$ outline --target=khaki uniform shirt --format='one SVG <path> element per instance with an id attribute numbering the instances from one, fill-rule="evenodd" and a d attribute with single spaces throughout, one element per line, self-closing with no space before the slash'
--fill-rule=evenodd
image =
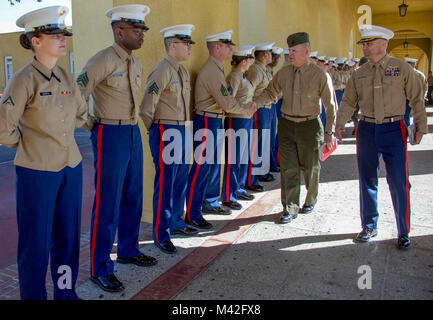
<path id="1" fill-rule="evenodd" d="M 348 70 L 346 71 L 344 71 L 343 76 L 343 83 L 346 84 L 347 84 L 347 83 L 349 80 L 351 76 L 351 72 Z"/>
<path id="2" fill-rule="evenodd" d="M 246 73 L 246 77 L 252 84 L 255 90 L 254 94 L 254 98 L 258 97 L 267 87 L 272 79 L 272 69 L 266 66 L 257 60 L 249 69 Z M 265 105 L 257 105 L 258 109 L 259 108 L 265 107 Z M 266 107 L 270 109 L 270 103 L 266 103 Z"/>
<path id="3" fill-rule="evenodd" d="M 381 67 L 383 90 L 383 105 L 385 117 L 402 116 L 405 114 L 406 104 L 406 99 L 409 100 L 417 130 L 421 132 L 427 133 L 427 119 L 423 99 L 423 90 L 420 82 L 411 66 L 402 60 L 387 55 L 377 64 Z M 375 118 L 373 97 L 374 95 L 374 77 L 375 71 L 372 63 L 368 62 L 359 68 L 353 75 L 349 81 L 347 86 L 341 103 L 338 110 L 337 125 L 343 127 L 352 114 L 358 101 L 362 117 L 363 116 Z"/>
<path id="4" fill-rule="evenodd" d="M 157 120 L 177 120 L 182 121 L 182 125 L 190 119 L 189 112 L 190 94 L 191 90 L 189 73 L 184 66 L 179 63 L 169 56 L 156 65 L 148 77 L 143 98 L 140 107 L 140 114 L 147 129 L 150 130 L 153 122 Z M 167 121 L 168 124 L 178 125 L 177 121 Z"/>
<path id="5" fill-rule="evenodd" d="M 429 76 L 427 80 L 428 82 L 428 86 L 433 86 L 433 75 L 431 76 Z"/>
<path id="6" fill-rule="evenodd" d="M 51 70 L 35 59 L 15 74 L 8 84 L 0 102 L 0 143 L 11 148 L 17 148 L 14 165 L 36 170 L 57 172 L 68 166 L 74 168 L 81 162 L 82 158 L 74 137 L 75 128 L 81 127 L 87 119 L 87 106 L 81 94 L 78 86 L 69 72 L 57 65 Z"/>
<path id="7" fill-rule="evenodd" d="M 345 82 L 342 70 L 336 70 L 333 77 L 333 81 L 335 89 L 336 90 L 340 90 L 344 89 Z"/>
<path id="8" fill-rule="evenodd" d="M 321 102 L 324 105 L 327 119 L 325 132 L 333 132 L 335 127 L 336 99 L 335 101 L 334 90 L 331 77 L 323 70 L 319 67 L 309 62 L 299 68 L 300 72 L 300 105 L 294 105 L 294 88 L 295 72 L 297 68 L 292 65 L 287 66 L 278 71 L 268 86 L 259 97 L 255 98 L 256 105 L 261 105 L 278 100 L 281 96 L 284 100 L 281 108 L 281 112 L 289 116 L 293 116 L 318 117 L 321 112 Z M 292 121 L 299 122 L 304 120 L 294 120 Z M 295 110 L 300 110 L 300 112 L 295 112 Z"/>
<path id="9" fill-rule="evenodd" d="M 130 55 L 116 43 L 114 45 L 99 52 L 90 59 L 77 79 L 79 85 L 82 93 L 86 99 L 91 93 L 95 104 L 94 114 L 96 118 L 115 120 L 137 120 L 139 109 L 139 94 L 141 86 L 143 69 L 141 62 L 132 54 Z"/>
<path id="10" fill-rule="evenodd" d="M 229 83 L 232 90 L 232 95 L 236 97 L 240 104 L 246 104 L 251 102 L 253 98 L 254 92 L 254 87 L 251 82 L 247 79 L 244 74 L 240 71 L 233 69 L 227 78 L 227 82 Z M 250 118 L 249 113 L 227 113 L 226 116 L 230 117 L 239 118 Z"/>
<path id="11" fill-rule="evenodd" d="M 225 77 L 223 64 L 211 56 L 210 56 L 207 62 L 201 70 L 196 80 L 195 93 L 195 112 L 203 112 L 203 111 L 215 113 L 231 112 L 232 113 L 247 113 L 250 109 L 250 105 L 242 105 L 232 96 L 227 87 L 227 82 Z"/>
<path id="12" fill-rule="evenodd" d="M 418 78 L 422 85 L 423 91 L 423 95 L 424 99 L 427 99 L 428 84 L 427 80 L 425 76 L 422 72 L 417 69 L 414 69 L 415 72 Z"/>

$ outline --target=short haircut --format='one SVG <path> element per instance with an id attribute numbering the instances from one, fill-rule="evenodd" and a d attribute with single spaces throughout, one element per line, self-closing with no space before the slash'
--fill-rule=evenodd
<path id="1" fill-rule="evenodd" d="M 119 21 L 115 21 L 111 23 L 111 25 L 113 33 L 114 38 L 116 39 L 116 29 L 119 28 L 120 28 L 120 23 Z"/>
<path id="2" fill-rule="evenodd" d="M 212 51 L 214 48 L 218 43 L 219 42 L 215 42 L 215 41 L 213 42 L 207 42 L 207 47 L 209 51 Z"/>
<path id="3" fill-rule="evenodd" d="M 168 53 L 170 44 L 177 38 L 171 37 L 167 38 L 165 38 L 164 41 L 164 45 L 167 53 Z"/>
<path id="4" fill-rule="evenodd" d="M 269 51 L 255 51 L 254 53 L 255 59 L 261 59 L 265 54 L 271 52 Z"/>

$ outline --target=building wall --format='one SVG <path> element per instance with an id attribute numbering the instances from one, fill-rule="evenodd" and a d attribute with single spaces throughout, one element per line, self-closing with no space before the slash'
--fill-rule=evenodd
<path id="1" fill-rule="evenodd" d="M 105 12 L 113 6 L 113 0 L 95 0 L 91 1 L 85 0 L 72 0 L 72 21 L 74 28 L 74 35 L 73 37 L 75 54 L 75 73 L 77 76 L 91 56 L 102 49 L 109 46 L 113 43 L 113 36 L 110 24 L 110 20 L 105 16 Z"/>
<path id="2" fill-rule="evenodd" d="M 0 93 L 3 92 L 6 85 L 5 70 L 5 56 L 13 56 L 13 72 L 15 73 L 31 61 L 33 57 L 33 51 L 24 49 L 19 43 L 19 37 L 22 32 L 15 32 L 13 33 L 8 33 L 0 34 Z M 71 38 L 67 36 L 67 56 L 59 58 L 58 64 L 68 70 L 70 70 L 70 58 L 69 53 L 73 52 L 73 43 Z"/>
<path id="3" fill-rule="evenodd" d="M 395 31 L 404 30 L 413 30 L 424 33 L 428 38 L 433 39 L 433 11 L 419 12 L 411 12 L 408 10 L 407 14 L 404 18 L 397 17 L 393 14 L 373 15 L 373 23 L 388 28 Z M 433 47 L 430 41 L 430 47 L 426 48 L 422 45 L 418 46 L 423 50 L 424 50 L 427 56 L 426 58 L 427 62 L 422 62 L 420 66 L 423 72 L 428 73 L 428 71 L 433 69 L 432 60 L 433 62 Z M 408 39 L 409 43 L 415 39 Z"/>
<path id="4" fill-rule="evenodd" d="M 360 57 L 361 53 L 356 46 L 358 17 L 356 12 L 358 1 L 354 0 L 310 0 L 306 1 L 292 0 L 239 0 L 239 20 L 240 40 L 241 44 L 254 44 L 266 41 L 275 41 L 277 47 L 287 47 L 287 36 L 296 32 L 309 32 L 312 51 L 318 51 L 319 55 L 345 57 L 349 57 L 351 46 L 355 51 L 351 52 L 353 57 Z M 350 35 L 352 31 L 352 42 Z"/>
<path id="5" fill-rule="evenodd" d="M 427 76 L 430 69 L 430 58 L 432 43 L 431 39 L 425 38 L 421 39 L 417 38 L 418 39 L 407 39 L 408 44 L 408 48 L 403 48 L 404 39 L 397 39 L 395 40 L 391 39 L 388 46 L 388 51 L 390 55 L 395 57 L 404 60 L 406 56 L 413 58 L 418 59 L 417 69 L 421 71 Z"/>

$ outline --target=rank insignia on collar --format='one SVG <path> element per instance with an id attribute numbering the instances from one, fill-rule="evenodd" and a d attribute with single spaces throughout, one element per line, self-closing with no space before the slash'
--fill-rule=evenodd
<path id="1" fill-rule="evenodd" d="M 15 106 L 15 104 L 11 96 L 10 96 L 2 103 L 5 104 L 10 104 L 11 106 Z"/>
<path id="2" fill-rule="evenodd" d="M 157 82 L 153 82 L 153 84 L 149 87 L 148 92 L 148 94 L 152 94 L 157 95 L 159 91 L 159 88 L 157 84 L 155 83 Z"/>
<path id="3" fill-rule="evenodd" d="M 220 90 L 223 96 L 228 96 L 229 93 L 228 92 L 227 88 L 223 85 L 222 84 Z"/>

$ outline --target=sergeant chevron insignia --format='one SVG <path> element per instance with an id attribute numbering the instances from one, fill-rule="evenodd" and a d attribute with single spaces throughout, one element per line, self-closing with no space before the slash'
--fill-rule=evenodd
<path id="1" fill-rule="evenodd" d="M 89 81 L 88 77 L 87 72 L 85 72 L 81 74 L 77 77 L 77 82 L 80 86 L 84 88 L 88 85 Z"/>
<path id="2" fill-rule="evenodd" d="M 222 84 L 220 90 L 223 96 L 228 96 L 229 92 L 228 94 L 227 88 L 223 85 Z"/>
<path id="3" fill-rule="evenodd" d="M 228 88 L 228 92 L 231 94 L 229 95 L 233 95 L 233 88 L 231 86 Z"/>
<path id="4" fill-rule="evenodd" d="M 5 104 L 9 104 L 13 106 L 15 106 L 15 104 L 11 96 L 10 96 L 2 103 Z"/>
<path id="5" fill-rule="evenodd" d="M 157 82 L 153 82 L 153 83 L 148 89 L 148 94 L 152 94 L 157 95 L 159 91 L 159 88 L 157 84 L 155 83 Z"/>

